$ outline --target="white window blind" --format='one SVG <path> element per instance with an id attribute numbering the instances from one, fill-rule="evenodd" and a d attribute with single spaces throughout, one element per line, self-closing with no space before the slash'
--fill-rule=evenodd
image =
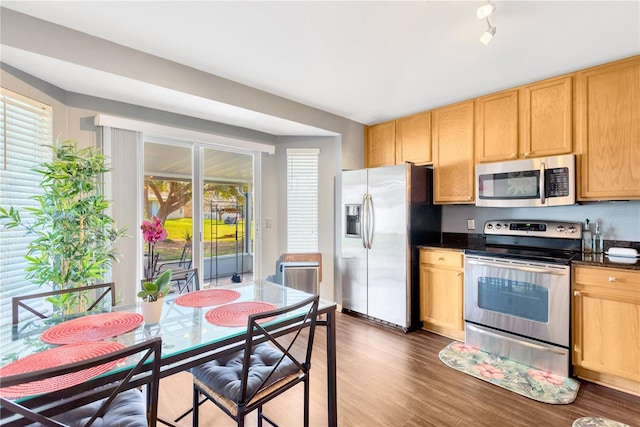
<path id="1" fill-rule="evenodd" d="M 31 217 L 26 207 L 37 206 L 36 201 L 29 199 L 32 195 L 41 194 L 40 184 L 41 176 L 32 170 L 46 159 L 50 159 L 52 154 L 51 149 L 45 146 L 52 144 L 52 111 L 51 107 L 7 90 L 0 87 L 0 205 L 8 211 L 11 206 L 20 211 L 22 220 L 27 220 Z M 0 225 L 0 324 L 11 323 L 11 300 L 13 296 L 43 291 L 39 286 L 24 279 L 24 272 L 27 262 L 24 257 L 28 249 L 28 244 L 33 238 L 21 227 L 6 229 Z"/>
<path id="2" fill-rule="evenodd" d="M 319 149 L 297 149 L 289 148 L 287 152 L 287 252 L 318 252 L 318 173 Z"/>

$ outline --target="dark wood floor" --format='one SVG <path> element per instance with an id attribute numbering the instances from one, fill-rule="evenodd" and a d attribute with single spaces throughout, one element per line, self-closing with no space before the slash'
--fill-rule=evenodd
<path id="1" fill-rule="evenodd" d="M 443 364 L 438 357 L 438 352 L 453 340 L 423 331 L 406 334 L 356 317 L 339 314 L 337 323 L 338 413 L 339 426 L 395 427 L 452 426 L 571 426 L 575 419 L 586 416 L 596 416 L 613 419 L 633 426 L 640 427 L 640 397 L 631 395 L 582 381 L 577 399 L 570 405 L 551 405 L 534 401 L 454 370 Z M 311 426 L 326 426 L 326 406 L 325 333 L 323 328 L 318 328 L 312 371 Z M 191 404 L 191 376 L 185 372 L 161 381 L 159 415 L 170 420 Z M 265 413 L 282 426 L 300 426 L 302 419 L 301 402 L 302 394 L 300 386 L 265 406 Z M 231 426 L 235 424 L 212 404 L 208 403 L 201 407 L 201 427 Z M 188 427 L 191 423 L 191 417 L 187 417 L 179 425 Z M 247 424 L 256 425 L 255 416 L 248 416 Z"/>

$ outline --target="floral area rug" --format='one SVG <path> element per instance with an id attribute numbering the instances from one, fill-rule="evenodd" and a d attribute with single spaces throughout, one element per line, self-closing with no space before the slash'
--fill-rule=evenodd
<path id="1" fill-rule="evenodd" d="M 505 358 L 491 354 L 474 347 L 468 346 L 463 343 L 455 341 L 440 351 L 439 357 L 442 362 L 450 367 L 521 395 L 544 403 L 555 404 L 569 404 L 575 400 L 580 384 L 577 380 L 560 376 Z"/>
<path id="2" fill-rule="evenodd" d="M 577 419 L 573 422 L 572 427 L 630 427 L 629 425 L 619 422 L 604 418 L 598 417 L 584 417 Z"/>

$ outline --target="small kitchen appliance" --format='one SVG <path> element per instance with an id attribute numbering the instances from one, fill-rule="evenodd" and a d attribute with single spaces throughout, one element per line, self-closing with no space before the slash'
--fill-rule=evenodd
<path id="1" fill-rule="evenodd" d="M 544 207 L 576 204 L 575 192 L 576 186 L 575 155 L 563 155 L 501 162 L 487 163 L 476 165 L 475 184 L 476 196 L 476 206 L 491 207 Z"/>
<path id="2" fill-rule="evenodd" d="M 465 251 L 465 342 L 480 349 L 563 376 L 570 376 L 570 261 L 580 255 L 582 236 L 581 223 L 557 221 L 490 220 L 484 224 L 485 247 Z"/>

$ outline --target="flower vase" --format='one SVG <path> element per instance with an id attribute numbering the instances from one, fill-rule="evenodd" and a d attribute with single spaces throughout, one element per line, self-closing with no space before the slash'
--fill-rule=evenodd
<path id="1" fill-rule="evenodd" d="M 162 313 L 163 303 L 163 298 L 159 298 L 155 301 L 142 301 L 141 304 L 142 314 L 146 325 L 147 324 L 154 324 L 159 322 Z"/>

